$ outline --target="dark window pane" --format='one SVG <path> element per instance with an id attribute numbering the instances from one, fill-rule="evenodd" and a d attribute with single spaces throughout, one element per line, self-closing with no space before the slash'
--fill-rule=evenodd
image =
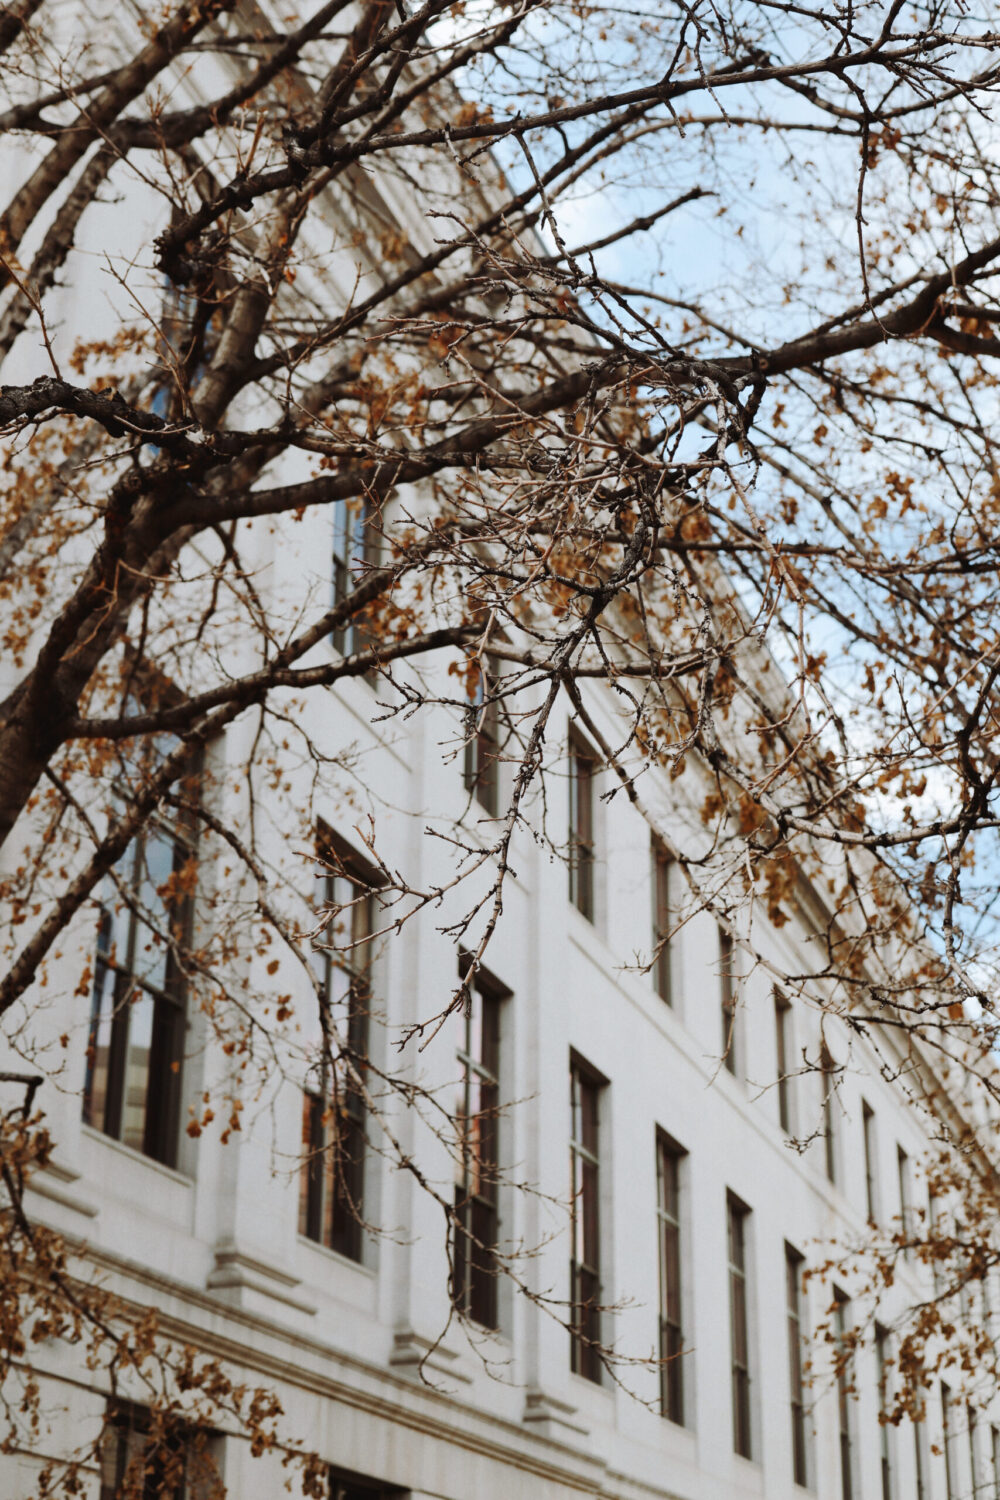
<path id="1" fill-rule="evenodd" d="M 184 1028 L 184 978 L 175 949 L 187 941 L 192 913 L 194 858 L 188 828 L 151 823 L 129 847 L 116 868 L 117 883 L 108 878 L 98 926 L 83 1102 L 84 1120 L 129 1146 L 170 1166 L 176 1159 Z"/>
<path id="2" fill-rule="evenodd" d="M 789 1375 L 790 1406 L 792 1437 L 793 1477 L 796 1483 L 803 1486 L 807 1484 L 806 1421 L 802 1355 L 804 1332 L 802 1321 L 801 1273 L 802 1256 L 790 1246 L 786 1245 L 786 1296 L 788 1331 Z"/>
<path id="3" fill-rule="evenodd" d="M 679 1180 L 681 1149 L 662 1137 L 658 1139 L 658 1208 L 660 1247 L 660 1348 L 661 1370 L 661 1412 L 679 1425 L 684 1423 L 684 1392 L 681 1239 L 679 1218 L 680 1204 Z"/>
<path id="4" fill-rule="evenodd" d="M 671 960 L 669 934 L 671 926 L 670 885 L 671 860 L 664 846 L 654 837 L 652 846 L 653 908 L 653 981 L 657 993 L 668 1005 L 672 1004 L 671 973 Z"/>
<path id="5" fill-rule="evenodd" d="M 378 564 L 379 546 L 378 517 L 365 502 L 338 500 L 333 505 L 332 572 L 332 593 L 334 607 L 346 599 L 364 579 L 367 572 Z M 372 646 L 374 638 L 362 615 L 347 621 L 335 628 L 332 635 L 333 645 L 344 656 Z"/>
<path id="6" fill-rule="evenodd" d="M 453 1117 L 456 1131 L 455 1188 L 455 1215 L 453 1229 L 453 1298 L 462 1312 L 485 1327 L 498 1327 L 496 1246 L 499 1233 L 498 1187 L 499 1145 L 499 1106 L 500 992 L 477 974 L 472 986 L 470 1010 L 458 1017 L 459 1034 L 458 1055 L 459 1077 Z"/>
<path id="7" fill-rule="evenodd" d="M 746 1223 L 749 1212 L 731 1196 L 727 1201 L 728 1220 L 729 1285 L 733 1430 L 734 1450 L 743 1457 L 752 1458 L 751 1403 L 746 1268 Z"/>
<path id="8" fill-rule="evenodd" d="M 835 1291 L 834 1330 L 837 1347 L 836 1352 L 838 1360 L 837 1388 L 841 1485 L 842 1500 L 853 1500 L 853 1436 L 852 1432 L 848 1335 L 849 1322 L 848 1301 L 841 1292 Z"/>
<path id="9" fill-rule="evenodd" d="M 775 991 L 775 1016 L 778 1106 L 780 1127 L 787 1133 L 791 1128 L 791 1109 L 789 1069 L 791 1060 L 791 1051 L 789 1043 L 789 1033 L 791 1008 L 787 998 L 778 991 Z"/>
<path id="10" fill-rule="evenodd" d="M 362 1079 L 367 1058 L 372 998 L 370 984 L 375 893 L 349 855 L 339 853 L 329 834 L 321 852 L 328 865 L 320 881 L 320 900 L 330 913 L 318 962 L 333 1029 L 332 1056 L 324 1054 L 314 1071 L 315 1082 L 306 1092 L 303 1122 L 305 1154 L 300 1185 L 300 1232 L 355 1261 L 362 1258 L 367 1139 Z"/>
<path id="11" fill-rule="evenodd" d="M 499 766 L 499 704 L 494 694 L 499 672 L 491 661 L 488 670 L 479 667 L 469 713 L 472 719 L 471 731 L 465 747 L 465 785 L 490 816 L 496 816 L 498 810 Z"/>
<path id="12" fill-rule="evenodd" d="M 734 956 L 732 940 L 726 929 L 719 927 L 718 934 L 722 1037 L 722 1055 L 727 1070 L 735 1075 L 737 1071 L 736 1002 L 734 980 Z"/>
<path id="13" fill-rule="evenodd" d="M 602 1364 L 599 1351 L 601 1335 L 600 1285 L 599 1158 L 599 1098 L 601 1086 L 580 1064 L 573 1062 L 570 1075 L 571 1125 L 570 1161 L 572 1202 L 570 1292 L 571 1310 L 571 1365 L 573 1370 L 598 1383 L 602 1377 Z"/>
<path id="14" fill-rule="evenodd" d="M 570 899 L 580 912 L 591 921 L 594 916 L 593 883 L 594 841 L 593 824 L 594 820 L 593 791 L 594 759 L 588 748 L 577 738 L 571 736 L 569 772 L 569 834 L 568 843 Z"/>
<path id="15" fill-rule="evenodd" d="M 186 1500 L 189 1445 L 187 1434 L 177 1427 L 152 1432 L 149 1413 L 140 1408 L 124 1406 L 113 1411 L 102 1436 L 100 1456 L 100 1500 Z"/>

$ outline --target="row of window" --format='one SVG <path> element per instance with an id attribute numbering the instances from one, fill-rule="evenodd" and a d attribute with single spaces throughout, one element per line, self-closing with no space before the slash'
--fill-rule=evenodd
<path id="1" fill-rule="evenodd" d="M 102 1439 L 100 1457 L 101 1500 L 194 1500 L 213 1492 L 213 1460 L 217 1451 L 210 1435 L 184 1426 L 175 1419 L 156 1421 L 147 1409 L 118 1401 L 111 1407 Z M 803 1400 L 801 1308 L 800 1304 L 801 1256 L 786 1246 L 793 1472 L 797 1485 L 809 1484 L 806 1413 Z M 972 1494 L 1000 1500 L 1000 1425 L 989 1425 L 989 1452 L 985 1461 L 980 1449 L 978 1414 L 970 1404 L 964 1416 Z M 855 1483 L 850 1378 L 846 1365 L 838 1378 L 840 1491 L 843 1500 L 855 1500 Z M 404 1490 L 332 1468 L 328 1475 L 330 1500 L 402 1500 Z M 956 1407 L 949 1384 L 940 1382 L 946 1500 L 959 1500 Z M 749 1372 L 733 1363 L 734 1434 L 737 1451 L 750 1456 Z M 880 1500 L 895 1500 L 894 1430 L 884 1421 L 880 1425 Z M 745 1254 L 738 1215 L 730 1220 L 730 1277 L 739 1290 L 733 1306 L 745 1306 Z M 929 1457 L 923 1423 L 913 1425 L 915 1500 L 928 1500 Z M 880 1411 L 885 1411 L 888 1358 L 888 1332 L 876 1326 L 875 1347 Z M 838 1300 L 836 1328 L 842 1339 L 847 1333 L 847 1302 Z"/>
<path id="2" fill-rule="evenodd" d="M 190 925 L 190 897 L 180 876 L 192 854 L 187 829 L 152 825 L 123 860 L 119 890 L 136 893 L 134 901 L 105 902 L 99 924 L 84 1110 L 87 1120 L 148 1154 L 169 1162 L 170 1123 L 176 1121 L 183 996 L 172 946 L 153 939 L 150 920 L 180 938 Z M 332 1070 L 325 1056 L 304 1093 L 300 1233 L 356 1261 L 362 1256 L 365 1203 L 365 1116 L 361 1083 L 367 1058 L 376 891 L 370 873 L 330 835 L 324 836 L 327 867 L 319 899 L 339 913 L 338 928 L 322 953 L 322 977 L 329 1012 L 342 1026 L 341 1066 Z M 456 1171 L 452 1244 L 452 1296 L 460 1311 L 484 1327 L 498 1327 L 496 1248 L 499 1242 L 499 1141 L 501 1013 L 509 992 L 480 972 L 473 981 L 473 1002 L 458 1021 L 458 1078 L 453 1108 Z M 596 1383 L 602 1380 L 601 1119 L 606 1079 L 574 1055 L 570 1070 L 570 1357 L 573 1370 Z M 656 1140 L 661 1410 L 670 1421 L 685 1424 L 683 1260 L 683 1148 L 661 1132 Z M 726 1200 L 733 1448 L 746 1458 L 754 1457 L 747 1245 L 751 1210 L 732 1193 Z M 802 1355 L 805 1330 L 799 1252 L 786 1244 L 789 1415 L 794 1479 L 804 1485 L 808 1475 L 808 1438 Z M 837 1379 L 842 1500 L 853 1500 L 852 1399 L 847 1365 Z M 784 1129 L 792 1128 L 786 999 L 775 994 L 779 1114 Z M 867 1213 L 875 1221 L 880 1207 L 874 1110 L 863 1101 L 862 1122 Z M 824 1072 L 825 1161 L 830 1178 L 837 1179 L 831 1064 Z M 896 1146 L 901 1221 L 907 1226 L 910 1214 L 909 1161 L 903 1147 Z M 884 1425 L 880 1442 L 884 1496 L 892 1496 L 892 1436 Z M 837 1294 L 834 1332 L 842 1343 L 849 1335 L 849 1303 Z M 722 983 L 723 1038 L 732 1053 L 732 992 Z M 923 1500 L 927 1465 L 918 1431 L 915 1450 L 919 1500 Z M 880 1389 L 884 1389 L 887 1334 L 879 1329 L 876 1344 Z M 731 956 L 720 941 L 723 980 L 731 973 Z M 942 1394 L 947 1433 L 953 1420 L 946 1384 Z M 951 1439 L 945 1449 L 950 1473 Z"/>

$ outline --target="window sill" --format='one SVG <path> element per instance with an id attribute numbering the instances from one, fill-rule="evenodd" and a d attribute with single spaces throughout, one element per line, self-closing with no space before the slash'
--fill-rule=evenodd
<path id="1" fill-rule="evenodd" d="M 170 1167 L 85 1123 L 81 1123 L 81 1132 L 82 1136 L 164 1177 L 168 1180 L 186 1189 L 194 1189 L 194 1179 L 190 1176 Z"/>
<path id="2" fill-rule="evenodd" d="M 360 1274 L 370 1280 L 374 1280 L 378 1274 L 375 1269 L 361 1261 L 355 1260 L 305 1235 L 297 1234 L 297 1241 L 298 1245 L 316 1253 L 337 1265 L 341 1267 Z"/>
<path id="3" fill-rule="evenodd" d="M 614 1389 L 605 1382 L 596 1382 L 577 1372 L 570 1371 L 570 1379 L 573 1387 L 577 1392 L 585 1390 L 594 1393 L 595 1400 L 603 1398 L 606 1401 L 614 1401 Z"/>
<path id="4" fill-rule="evenodd" d="M 477 1352 L 482 1351 L 484 1347 L 493 1346 L 505 1356 L 513 1350 L 512 1336 L 500 1328 L 493 1328 L 479 1323 L 469 1318 L 463 1325 L 466 1336 Z"/>

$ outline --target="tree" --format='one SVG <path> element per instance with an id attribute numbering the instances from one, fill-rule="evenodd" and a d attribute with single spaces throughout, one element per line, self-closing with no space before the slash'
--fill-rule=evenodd
<path id="1" fill-rule="evenodd" d="M 58 946 L 94 916 L 109 879 L 134 919 L 153 925 L 222 1041 L 249 1071 L 274 1064 L 266 1039 L 285 1017 L 254 1015 L 219 961 L 289 948 L 306 972 L 312 961 L 257 846 L 256 798 L 289 753 L 323 763 L 294 705 L 340 680 L 374 674 L 383 716 L 451 713 L 470 759 L 470 805 L 490 815 L 451 834 L 455 865 L 425 889 L 383 858 L 377 825 L 365 832 L 368 883 L 386 931 L 467 886 L 469 904 L 449 924 L 464 976 L 423 1030 L 465 1002 L 500 916 L 513 839 L 526 829 L 576 860 L 543 816 L 552 711 L 564 695 L 621 796 L 643 807 L 696 904 L 710 907 L 750 963 L 767 963 L 740 912 L 760 901 L 780 924 L 803 881 L 822 894 L 815 970 L 774 976 L 870 1037 L 893 1032 L 993 1084 L 998 648 L 993 616 L 1000 482 L 994 435 L 997 171 L 989 106 L 997 87 L 996 36 L 975 17 L 945 5 L 611 7 L 554 1 L 329 4 L 270 23 L 223 0 L 177 4 L 104 40 L 100 28 L 59 39 L 38 0 L 5 10 L 0 35 L 12 102 L 0 118 L 16 184 L 0 217 L 0 350 L 11 374 L 0 400 L 9 458 L 0 550 L 7 670 L 0 720 L 0 817 L 9 944 L 0 1007 L 13 1026 L 36 1005 Z M 229 846 L 238 900 L 217 896 L 210 939 L 184 926 L 196 859 L 174 863 L 149 911 L 121 864 L 155 829 L 184 825 Z M 335 597 L 295 605 L 260 575 L 270 528 L 304 525 L 331 516 Z M 211 812 L 212 747 L 232 725 L 243 735 L 246 818 L 238 831 Z M 352 1040 L 320 1014 L 335 1089 L 361 1088 Z M 669 772 L 691 817 L 665 828 L 644 793 L 657 767 Z M 47 1143 L 26 1133 L 19 1099 L 10 1116 L 12 1176 Z M 103 311 L 63 291 L 101 251 Z M 594 683 L 616 704 L 616 740 L 593 713 Z M 357 908 L 358 890 L 325 909 L 334 923 Z M 18 1255 L 45 1255 L 25 1221 Z M 294 832 L 303 848 L 316 822 L 311 806 Z M 500 798 L 490 765 L 510 766 Z M 239 1127 L 239 1090 L 224 1112 Z"/>

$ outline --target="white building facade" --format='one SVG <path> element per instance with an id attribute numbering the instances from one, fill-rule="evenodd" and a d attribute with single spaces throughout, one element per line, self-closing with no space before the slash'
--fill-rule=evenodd
<path id="1" fill-rule="evenodd" d="M 163 1331 L 278 1393 L 288 1435 L 323 1456 L 336 1500 L 569 1500 L 730 1500 L 733 1496 L 836 1500 L 949 1500 L 1000 1493 L 1000 1418 L 969 1433 L 964 1410 L 945 1444 L 940 1389 L 931 1390 L 924 1424 L 881 1426 L 879 1358 L 891 1365 L 892 1305 L 885 1308 L 886 1341 L 858 1349 L 849 1387 L 805 1366 L 835 1287 L 802 1276 L 828 1249 L 929 1207 L 921 1165 L 934 1135 L 934 1112 L 913 1106 L 930 1063 L 899 1061 L 903 1082 L 890 1080 L 863 1037 L 850 1037 L 815 1004 L 782 995 L 773 973 L 810 973 L 817 897 L 808 891 L 780 930 L 754 914 L 753 943 L 773 967 L 753 965 L 708 912 L 688 911 L 679 873 L 659 851 L 642 813 L 609 790 L 596 748 L 567 712 L 548 751 L 547 836 L 578 854 L 569 865 L 524 831 L 516 837 L 501 921 L 476 984 L 471 1013 L 396 1051 L 408 1029 L 439 1014 L 458 981 L 459 954 L 433 911 L 390 930 L 363 832 L 377 818 L 380 855 L 420 890 L 443 880 L 447 854 L 423 830 L 460 828 L 473 843 L 509 770 L 479 734 L 467 756 L 462 725 L 443 709 L 385 722 L 381 683 L 357 678 L 296 704 L 295 713 L 335 771 L 288 754 L 279 789 L 257 809 L 257 852 L 299 895 L 302 932 L 317 902 L 355 895 L 352 957 L 322 958 L 329 997 L 366 1029 L 358 1047 L 421 1086 L 421 1107 L 392 1091 L 378 1105 L 400 1148 L 395 1151 L 363 1098 L 347 1097 L 337 1118 L 347 1164 L 331 1178 L 322 1076 L 310 1067 L 309 990 L 268 952 L 246 960 L 243 991 L 271 1018 L 289 992 L 288 1043 L 266 1086 L 246 1076 L 237 1130 L 203 1121 L 202 1102 L 232 1082 L 232 1066 L 167 962 L 112 896 L 79 920 L 33 1017 L 40 1047 L 69 1038 L 38 1097 L 58 1146 L 52 1167 L 33 1178 L 28 1205 L 37 1219 L 63 1233 L 127 1303 L 157 1307 Z M 350 562 L 350 516 L 337 508 L 261 531 L 254 545 L 259 588 L 297 608 L 329 596 L 338 553 Z M 108 1390 L 52 1350 L 45 1387 L 51 1454 L 70 1450 L 99 1418 Z M 294 1473 L 223 1426 L 210 1442 L 230 1496 L 273 1500 Z M 250 814 L 240 775 L 255 725 L 239 719 L 209 751 L 214 818 L 239 832 Z M 491 1131 L 498 1181 L 481 1183 L 441 1138 L 428 1100 Z M 190 922 L 211 922 L 206 894 L 224 891 L 233 863 L 223 842 L 202 833 Z M 149 834 L 132 882 L 175 867 L 195 833 L 169 826 Z M 28 1497 L 43 1456 L 26 1451 L 0 1457 L 0 1495 Z M 342 886 L 320 888 L 300 817 L 304 806 Z M 930 1294 L 930 1273 L 907 1261 L 894 1288 L 899 1308 Z M 457 1195 L 478 1249 L 450 1245 L 441 1204 Z M 684 815 L 666 778 L 652 792 L 663 826 Z M 92 1496 L 113 1500 L 115 1458 L 89 1476 Z M 564 1326 L 575 1322 L 615 1356 L 611 1367 Z M 135 981 L 142 995 L 122 1018 L 114 986 Z M 855 1289 L 843 1284 L 838 1319 L 850 1329 Z M 494 1267 L 492 1241 L 531 1295 Z M 343 301 L 354 273 L 347 265 L 330 295 Z M 613 708 L 594 692 L 590 706 L 611 727 Z M 446 678 L 448 661 L 429 658 L 420 670 Z M 650 969 L 646 965 L 667 928 L 676 929 Z M 77 992 L 87 962 L 94 984 Z"/>
<path id="2" fill-rule="evenodd" d="M 119 1295 L 159 1308 L 164 1332 L 220 1357 L 279 1394 L 289 1432 L 325 1457 L 345 1496 L 490 1497 L 590 1494 L 621 1498 L 819 1495 L 820 1500 L 915 1495 L 941 1500 L 973 1493 L 969 1444 L 961 1436 L 941 1450 L 941 1412 L 931 1391 L 925 1426 L 880 1426 L 878 1352 L 868 1340 L 856 1355 L 850 1395 L 802 1371 L 810 1332 L 826 1315 L 832 1287 L 800 1276 L 830 1241 L 862 1238 L 869 1214 L 884 1224 L 928 1205 L 920 1169 L 931 1126 L 856 1042 L 826 1107 L 822 1074 L 796 1071 L 820 1052 L 819 1012 L 784 1000 L 764 968 L 747 975 L 706 913 L 686 921 L 650 973 L 628 965 L 649 952 L 673 869 L 656 860 L 648 826 L 634 808 L 599 802 L 600 776 L 581 764 L 581 740 L 568 737 L 565 775 L 551 778 L 549 817 L 590 828 L 594 864 L 572 883 L 566 867 L 525 837 L 470 1022 L 454 1016 L 425 1050 L 403 1053 L 410 1074 L 450 1108 L 465 1079 L 487 1111 L 501 1101 L 494 1152 L 503 1180 L 484 1189 L 476 1235 L 525 1252 L 514 1268 L 552 1308 L 524 1296 L 482 1256 L 450 1272 L 440 1204 L 384 1154 L 375 1125 L 350 1185 L 366 1228 L 346 1214 L 321 1166 L 302 1167 L 303 1089 L 295 1079 L 247 1097 L 241 1130 L 222 1145 L 217 1126 L 190 1137 L 182 1126 L 223 1062 L 188 1015 L 181 1053 L 179 1106 L 168 1116 L 147 1064 L 156 1051 L 135 1029 L 116 1085 L 111 1041 L 97 1043 L 103 1082 L 85 1087 L 87 1045 L 96 1045 L 78 1001 L 63 1076 L 40 1092 L 58 1147 L 54 1168 L 35 1178 L 30 1204 L 39 1219 L 79 1241 Z M 352 735 L 370 788 L 392 791 L 396 837 L 419 869 L 424 847 L 406 808 L 461 809 L 469 802 L 462 769 L 430 714 L 389 743 L 368 727 L 377 689 L 358 681 L 311 705 L 331 742 Z M 429 922 L 372 944 L 370 1050 L 383 1058 L 407 1025 L 437 1013 L 453 982 L 455 950 Z M 236 1434 L 212 1440 L 229 1493 L 250 1500 L 279 1494 L 287 1474 Z M 437 1192 L 451 1193 L 455 1163 L 421 1112 L 390 1099 L 383 1110 Z M 55 1446 L 84 1430 L 105 1398 L 57 1363 L 50 1391 Z M 613 1378 L 562 1326 L 589 1297 L 605 1305 L 583 1327 L 624 1358 Z M 767 938 L 775 964 L 800 972 L 809 962 L 805 914 Z M 365 850 L 332 793 L 324 818 L 348 869 L 363 870 Z M 4 1494 L 29 1495 L 34 1457 L 4 1458 Z M 929 1272 L 910 1264 L 899 1276 L 899 1303 L 929 1294 Z M 995 1434 L 983 1423 L 978 1484 L 994 1486 Z M 251 987 L 263 1003 L 279 985 L 262 967 Z M 833 1023 L 824 1032 L 835 1067 L 842 1042 Z M 470 1320 L 451 1317 L 451 1283 Z"/>

